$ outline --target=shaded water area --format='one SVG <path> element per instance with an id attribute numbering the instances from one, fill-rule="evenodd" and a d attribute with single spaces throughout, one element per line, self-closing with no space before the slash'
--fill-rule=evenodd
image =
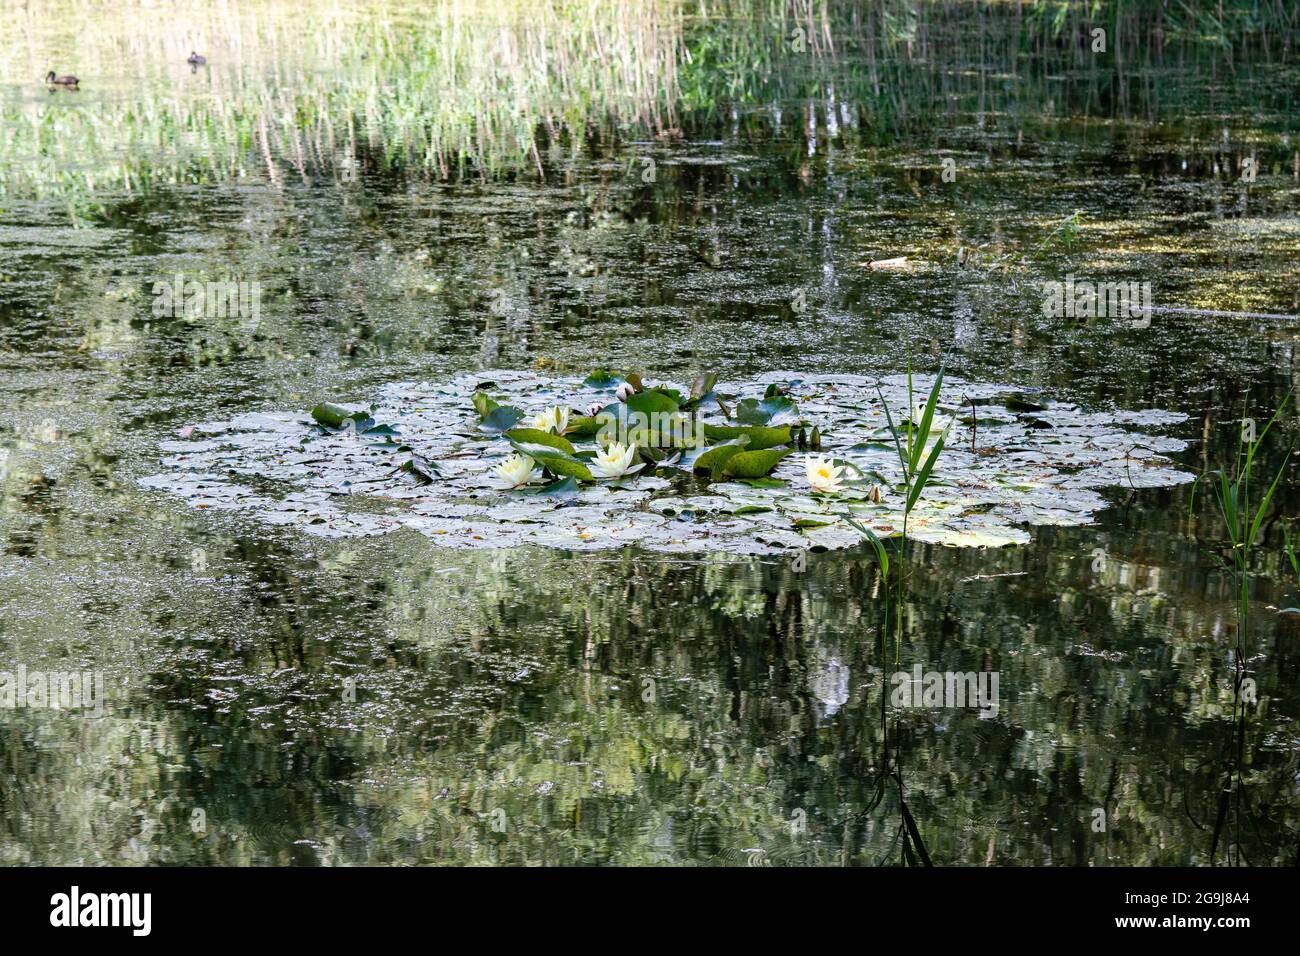
<path id="1" fill-rule="evenodd" d="M 877 376 L 915 369 L 1031 387 L 1091 410 L 1159 408 L 1188 414 L 1175 464 L 1194 473 L 1231 464 L 1244 416 L 1266 421 L 1294 383 L 1300 298 L 1299 72 L 1285 53 L 1096 64 L 1070 50 L 1050 62 L 1013 54 L 994 64 L 886 46 L 890 64 L 851 47 L 749 72 L 732 65 L 717 89 L 682 68 L 652 102 L 593 103 L 580 133 L 540 122 L 514 164 L 463 148 L 459 167 L 402 138 L 405 121 L 321 96 L 338 115 L 331 142 L 232 124 L 219 141 L 188 122 L 212 104 L 302 85 L 233 41 L 209 38 L 209 66 L 191 72 L 183 32 L 166 49 L 177 63 L 138 71 L 146 51 L 108 48 L 79 93 L 44 90 L 12 50 L 0 70 L 0 110 L 36 123 L 69 151 L 15 133 L 5 141 L 0 220 L 0 671 L 102 671 L 108 700 L 103 718 L 31 707 L 0 711 L 0 862 L 256 864 L 900 864 L 904 822 L 896 788 L 877 799 L 882 699 L 896 670 L 999 672 L 999 709 L 901 709 L 897 745 L 908 810 L 935 865 L 1205 865 L 1231 739 L 1237 616 L 1223 528 L 1208 495 L 1183 488 L 1114 490 L 1092 526 L 1031 528 L 1030 544 L 991 550 L 914 545 L 909 627 L 895 646 L 881 642 L 880 576 L 869 547 L 790 558 L 644 551 L 450 550 L 411 530 L 373 539 L 320 540 L 139 487 L 183 427 L 251 411 L 302 411 L 323 400 L 363 404 L 385 385 L 523 369 L 564 377 L 607 366 L 685 382 L 704 370 L 739 379 L 781 369 Z M 1290 464 L 1256 547 L 1246 670 L 1255 683 L 1241 776 L 1246 803 L 1219 844 L 1216 863 L 1292 864 L 1300 851 L 1300 614 L 1300 586 L 1282 551 L 1300 504 Z M 1042 282 L 1080 279 L 1150 282 L 1156 306 L 1241 314 L 1155 311 L 1148 323 L 1044 316 Z M 154 284 L 175 276 L 260 283 L 259 320 L 155 314 Z M 663 65 L 725 48 L 726 24 L 684 21 L 663 42 Z M 1299 431 L 1288 407 L 1262 452 L 1271 477 Z M 160 117 L 132 132 L 114 124 L 144 84 Z M 324 88 L 336 61 L 323 54 L 301 74 Z M 31 64 L 67 40 L 31 35 Z M 867 266 L 907 255 L 910 271 Z M 115 149 L 136 171 L 116 178 Z"/>

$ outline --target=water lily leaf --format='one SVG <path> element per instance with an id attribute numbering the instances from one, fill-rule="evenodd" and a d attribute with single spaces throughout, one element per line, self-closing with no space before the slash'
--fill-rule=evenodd
<path id="1" fill-rule="evenodd" d="M 312 418 L 319 424 L 326 428 L 338 429 L 343 427 L 344 422 L 352 418 L 353 413 L 339 406 L 329 403 L 318 403 L 311 411 Z"/>
<path id="2" fill-rule="evenodd" d="M 573 478 L 585 481 L 592 481 L 596 479 L 588 467 L 580 461 L 569 459 L 553 457 L 538 459 L 539 463 L 556 476 Z"/>
<path id="3" fill-rule="evenodd" d="M 331 431 L 351 431 L 357 434 L 379 434 L 394 435 L 398 433 L 390 425 L 378 426 L 370 415 L 363 411 L 351 412 L 339 406 L 329 403 L 320 403 L 312 409 L 311 414 L 314 420 L 324 428 Z"/>
<path id="4" fill-rule="evenodd" d="M 515 428 L 505 433 L 505 437 L 517 443 L 535 444 L 546 445 L 571 455 L 575 454 L 575 447 L 563 436 L 533 428 Z"/>
<path id="5" fill-rule="evenodd" d="M 580 489 L 574 477 L 565 477 L 544 486 L 530 493 L 537 497 L 546 498 L 569 499 L 579 497 Z"/>
<path id="6" fill-rule="evenodd" d="M 400 470 L 415 477 L 422 484 L 431 484 L 436 477 L 440 477 L 440 472 L 436 465 L 419 455 L 412 453 L 408 459 L 399 466 Z"/>
<path id="7" fill-rule="evenodd" d="M 713 446 L 700 455 L 693 463 L 692 468 L 696 471 L 708 471 L 714 479 L 720 476 L 728 461 L 735 455 L 745 450 L 750 440 L 745 435 L 727 442 Z"/>
<path id="8" fill-rule="evenodd" d="M 820 527 L 834 524 L 836 519 L 832 517 L 828 520 L 808 518 L 799 518 L 794 521 L 794 527 L 801 529 Z"/>
<path id="9" fill-rule="evenodd" d="M 490 397 L 486 391 L 478 390 L 474 390 L 472 397 L 472 401 L 475 409 L 481 418 L 487 418 L 491 412 L 500 407 L 500 403 Z"/>
<path id="10" fill-rule="evenodd" d="M 624 378 L 606 369 L 596 369 L 582 382 L 583 388 L 612 389 L 623 382 Z"/>
<path id="11" fill-rule="evenodd" d="M 729 477 L 746 478 L 758 478 L 766 476 L 782 459 L 793 453 L 793 449 L 771 449 L 756 451 L 746 451 L 731 457 L 724 467 L 724 474 Z"/>
<path id="12" fill-rule="evenodd" d="M 697 401 L 713 391 L 717 381 L 718 377 L 717 373 L 706 373 L 696 378 L 691 387 L 690 394 L 690 398 Z"/>
<path id="13" fill-rule="evenodd" d="M 1045 406 L 1029 400 L 1020 395 L 1011 395 L 1005 399 L 1004 405 L 1008 410 L 1016 412 L 1037 412 L 1045 410 Z"/>
<path id="14" fill-rule="evenodd" d="M 479 427 L 481 431 L 490 434 L 502 434 L 512 429 L 524 417 L 524 413 L 516 407 L 503 405 L 495 408 L 485 416 Z"/>
<path id="15" fill-rule="evenodd" d="M 590 416 L 574 416 L 570 418 L 566 434 L 579 438 L 595 436 L 600 428 L 602 423 L 599 418 Z"/>
<path id="16" fill-rule="evenodd" d="M 761 400 L 750 398 L 742 400 L 738 405 L 735 412 L 735 418 L 743 424 L 759 426 L 765 426 L 798 420 L 798 409 L 794 402 L 783 396 L 775 395 Z"/>
<path id="17" fill-rule="evenodd" d="M 570 477 L 588 481 L 595 480 L 590 469 L 581 461 L 552 446 L 538 443 L 511 441 L 512 447 L 520 453 L 526 455 L 556 475 L 562 477 Z"/>
<path id="18" fill-rule="evenodd" d="M 704 430 L 706 439 L 713 442 L 721 443 L 744 436 L 749 439 L 748 451 L 756 451 L 790 443 L 792 439 L 790 426 L 774 427 L 750 426 L 718 426 L 706 424 Z"/>
<path id="19" fill-rule="evenodd" d="M 681 404 L 680 411 L 699 411 L 715 406 L 722 414 L 724 418 L 730 418 L 730 411 L 726 402 L 730 400 L 730 396 L 724 396 L 715 391 L 710 391 L 697 398 L 691 398 Z"/>
<path id="20" fill-rule="evenodd" d="M 638 412 L 648 416 L 655 413 L 670 414 L 678 411 L 680 402 L 664 391 L 659 389 L 650 389 L 628 397 L 624 404 L 630 412 Z"/>

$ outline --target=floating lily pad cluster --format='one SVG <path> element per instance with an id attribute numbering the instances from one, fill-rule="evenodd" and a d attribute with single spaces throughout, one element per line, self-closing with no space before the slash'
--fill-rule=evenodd
<path id="1" fill-rule="evenodd" d="M 196 507 L 247 512 L 260 520 L 330 537 L 374 535 L 409 527 L 451 547 L 498 547 L 531 544 L 578 550 L 609 548 L 634 543 L 657 551 L 759 554 L 852 547 L 862 540 L 845 515 L 885 537 L 901 534 L 904 501 L 891 421 L 904 435 L 933 379 L 892 377 L 776 373 L 736 384 L 703 377 L 687 388 L 601 372 L 585 378 L 549 378 L 524 371 L 495 371 L 488 375 L 461 375 L 446 384 L 392 384 L 363 410 L 323 402 L 309 413 L 247 414 L 186 429 L 187 440 L 163 442 L 165 471 L 141 482 L 182 496 Z M 1019 387 L 944 380 L 939 405 L 946 442 L 934 473 L 908 524 L 909 538 L 957 546 L 1002 546 L 1029 541 L 1026 525 L 1085 525 L 1105 504 L 1100 488 L 1159 488 L 1193 480 L 1165 456 L 1185 449 L 1183 440 L 1155 432 L 1187 417 L 1162 410 L 1088 412 Z M 639 412 L 665 415 L 686 425 L 674 440 L 628 441 L 623 466 L 606 467 L 612 450 L 601 424 L 636 425 Z"/>

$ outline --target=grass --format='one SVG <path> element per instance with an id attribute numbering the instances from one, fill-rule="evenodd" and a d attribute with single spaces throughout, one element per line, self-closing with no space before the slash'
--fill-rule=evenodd
<path id="1" fill-rule="evenodd" d="M 1092 113 L 1104 99 L 1145 116 L 1160 112 L 1144 99 L 1164 96 L 1166 110 L 1205 86 L 1199 65 L 1187 83 L 1165 65 L 1214 64 L 1264 43 L 1266 67 L 1276 45 L 1285 54 L 1300 13 L 1237 1 L 1220 5 L 1210 26 L 1180 9 L 1149 3 L 1001 3 L 886 0 L 866 5 L 838 0 L 434 0 L 417 8 L 391 0 L 334 0 L 321 4 L 291 4 L 281 0 L 176 1 L 165 7 L 134 0 L 0 0 L 0 196 L 57 197 L 92 208 L 96 197 L 166 186 L 253 179 L 275 185 L 326 178 L 346 183 L 358 168 L 410 169 L 437 178 L 540 175 L 591 144 L 646 137 L 716 118 L 725 111 L 812 101 L 851 115 L 856 136 L 884 141 L 932 108 L 966 94 L 983 111 L 989 82 L 1035 116 L 1048 99 Z M 1162 71 L 1161 84 L 1126 83 L 1117 61 L 1101 68 L 1082 40 L 1091 22 L 1104 22 L 1132 53 L 1121 65 L 1139 72 Z M 40 79 L 51 68 L 81 76 L 80 93 L 49 93 Z M 192 73 L 184 60 L 192 48 L 208 56 L 208 65 Z M 1064 90 L 1058 89 L 1061 72 L 1072 73 Z"/>
<path id="2" fill-rule="evenodd" d="M 0 102 L 0 193 L 89 195 L 106 190 L 131 192 L 170 182 L 203 182 L 263 175 L 270 182 L 335 175 L 367 156 L 384 165 L 424 167 L 445 178 L 471 169 L 485 176 L 543 166 L 543 150 L 578 149 L 589 130 L 611 117 L 657 130 L 673 124 L 681 34 L 680 7 L 672 0 L 616 4 L 584 0 L 441 0 L 419 10 L 388 0 L 356 0 L 317 6 L 270 0 L 237 0 L 218 6 L 186 0 L 160 21 L 155 7 L 95 0 L 66 0 L 33 9 L 14 0 L 0 0 L 0 81 L 10 89 Z M 39 81 L 51 63 L 82 78 L 80 93 L 49 93 Z M 193 47 L 207 54 L 209 65 L 192 73 L 183 61 Z"/>

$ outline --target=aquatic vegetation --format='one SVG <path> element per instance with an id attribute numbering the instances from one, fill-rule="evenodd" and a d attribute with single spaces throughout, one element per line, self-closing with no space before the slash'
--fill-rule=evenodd
<path id="1" fill-rule="evenodd" d="M 814 491 L 831 494 L 838 492 L 842 480 L 841 475 L 845 470 L 845 466 L 836 466 L 832 459 L 815 456 L 809 456 L 806 460 L 806 475 L 808 483 Z"/>
<path id="2" fill-rule="evenodd" d="M 570 414 L 569 409 L 561 406 L 552 406 L 533 418 L 532 427 L 537 430 L 544 432 L 551 432 L 557 435 L 563 435 L 568 431 Z"/>
<path id="3" fill-rule="evenodd" d="M 597 452 L 592 467 L 595 473 L 601 478 L 619 478 L 634 473 L 644 467 L 643 463 L 633 465 L 638 450 L 635 444 L 625 445 L 612 441 L 605 449 Z"/>
<path id="4" fill-rule="evenodd" d="M 88 197 L 112 191 L 136 192 L 178 181 L 206 182 L 262 175 L 273 185 L 316 177 L 351 183 L 372 152 L 376 162 L 431 170 L 439 176 L 540 168 L 545 153 L 581 147 L 587 128 L 601 126 L 612 116 L 653 129 L 672 125 L 681 35 L 680 5 L 669 0 L 608 4 L 552 0 L 530 3 L 495 0 L 446 0 L 418 9 L 388 0 L 358 0 L 321 7 L 262 0 L 226 4 L 180 3 L 163 19 L 132 5 L 76 0 L 65 4 L 75 16 L 52 16 L 15 2 L 1 2 L 0 80 L 16 89 L 0 99 L 0 192 Z M 130 49 L 131 87 L 75 104 L 50 103 L 22 93 L 22 86 L 45 74 L 44 49 L 75 49 L 82 79 L 122 70 L 122 49 Z M 203 72 L 186 63 L 184 52 L 195 35 L 214 38 Z M 77 156 L 75 169 L 62 160 Z"/>
<path id="5" fill-rule="evenodd" d="M 912 375 L 875 380 L 859 376 L 773 373 L 751 382 L 722 383 L 706 375 L 689 389 L 663 384 L 628 393 L 626 403 L 605 402 L 609 422 L 629 425 L 636 417 L 618 417 L 634 407 L 676 413 L 685 406 L 700 424 L 705 443 L 677 448 L 625 442 L 601 448 L 596 418 L 572 416 L 565 436 L 515 425 L 554 407 L 588 407 L 623 383 L 545 377 L 529 372 L 494 371 L 490 382 L 466 373 L 445 384 L 395 384 L 382 388 L 373 408 L 352 412 L 335 405 L 318 405 L 310 419 L 296 413 L 254 413 L 197 425 L 190 439 L 163 443 L 165 472 L 142 479 L 144 486 L 175 492 L 196 507 L 246 512 L 263 521 L 326 536 L 374 535 L 410 527 L 450 547 L 502 547 L 530 544 L 586 550 L 636 543 L 653 550 L 755 554 L 854 547 L 863 528 L 880 540 L 896 537 L 955 546 L 997 547 L 1028 542 L 1027 524 L 1086 525 L 1105 504 L 1100 488 L 1155 488 L 1192 480 L 1165 456 L 1183 450 L 1184 441 L 1149 430 L 1183 421 L 1183 415 L 1155 410 L 1090 412 L 1019 387 L 932 378 L 922 421 L 911 424 Z M 814 427 L 840 473 L 834 495 L 804 492 L 809 466 L 794 456 Z M 521 458 L 531 459 L 550 483 L 545 489 L 502 491 L 493 476 L 523 477 Z M 932 423 L 942 414 L 952 417 L 944 432 L 935 436 Z M 430 478 L 415 482 L 408 462 Z"/>
<path id="6" fill-rule="evenodd" d="M 1235 806 L 1235 862 L 1242 863 L 1240 851 L 1245 792 L 1243 773 L 1248 709 L 1254 695 L 1246 692 L 1247 662 L 1250 656 L 1249 640 L 1251 583 L 1255 573 L 1252 556 L 1270 506 L 1291 456 L 1288 450 L 1271 482 L 1261 489 L 1255 487 L 1256 460 L 1266 438 L 1292 397 L 1289 391 L 1262 430 L 1256 432 L 1253 419 L 1244 418 L 1231 471 L 1223 468 L 1200 477 L 1211 482 L 1229 543 L 1229 562 L 1237 587 L 1236 614 L 1237 618 L 1236 639 L 1233 656 L 1232 744 L 1229 748 L 1208 857 L 1213 864 L 1231 805 Z M 1288 537 L 1285 550 L 1295 566 L 1296 561 Z M 1189 500 L 1189 512 L 1195 508 L 1195 484 Z M 1230 863 L 1234 858 L 1231 848 L 1228 854 Z"/>
<path id="7" fill-rule="evenodd" d="M 20 0 L 0 0 L 0 14 L 11 27 L 0 38 L 0 182 L 0 194 L 64 197 L 74 213 L 99 212 L 107 194 L 137 194 L 173 184 L 260 180 L 274 187 L 323 179 L 350 186 L 368 169 L 408 169 L 440 179 L 524 174 L 547 178 L 551 169 L 596 141 L 680 136 L 689 116 L 710 118 L 730 106 L 738 123 L 742 108 L 825 95 L 827 138 L 857 129 L 868 142 L 906 125 L 941 83 L 946 95 L 983 96 L 987 77 L 965 65 L 985 61 L 989 75 L 1016 77 L 1017 98 L 1038 103 L 1060 93 L 1051 76 L 1092 66 L 1080 48 L 1057 42 L 1063 24 L 1076 34 L 1092 23 L 1085 5 L 1037 3 L 1022 17 L 1019 5 L 980 4 L 979 29 L 971 29 L 971 5 L 895 0 L 866 6 L 846 1 L 646 0 L 630 4 L 542 0 L 444 0 L 419 9 L 390 0 L 345 0 L 322 7 L 263 0 L 213 4 L 178 2 L 161 21 L 138 5 L 92 0 L 62 0 L 34 10 Z M 1232 56 L 1242 44 L 1285 45 L 1296 14 L 1243 4 L 1221 22 L 1201 23 L 1174 10 L 1112 9 L 1108 20 L 1141 55 L 1125 61 L 1130 70 Z M 122 50 L 131 49 L 128 80 L 53 101 L 26 88 L 49 70 L 45 50 L 68 51 L 85 77 L 118 77 L 124 69 Z M 1064 90 L 1085 107 L 1112 88 L 1111 71 L 1098 71 Z M 1155 113 L 1163 95 L 1149 84 L 1134 81 L 1128 94 L 1145 115 Z M 1202 85 L 1167 76 L 1158 87 L 1188 94 Z M 186 53 L 195 37 L 211 37 L 206 54 Z"/>
<path id="8" fill-rule="evenodd" d="M 938 413 L 944 378 L 943 366 L 936 374 L 924 405 L 917 405 L 914 395 L 910 358 L 907 379 L 908 414 L 901 429 L 895 425 L 887 402 L 880 395 L 903 480 L 904 508 L 903 525 L 895 576 L 891 579 L 889 554 L 876 531 L 850 517 L 845 519 L 869 541 L 879 566 L 884 596 L 881 609 L 883 625 L 878 632 L 882 660 L 892 648 L 897 663 L 901 636 L 906 632 L 905 610 L 909 604 L 908 528 L 911 516 L 930 480 L 956 418 Z M 913 866 L 918 860 L 927 867 L 933 864 L 906 801 L 897 718 L 891 735 L 887 702 L 882 692 L 880 722 L 882 771 L 877 775 L 875 802 L 880 800 L 890 779 L 896 785 L 902 824 L 900 828 L 903 861 Z M 980 415 L 972 402 L 972 449 Z"/>
<path id="9" fill-rule="evenodd" d="M 0 432 L 1 615 L 10 658 L 100 661 L 124 706 L 98 723 L 8 713 L 0 791 L 21 795 L 0 823 L 0 858 L 9 863 L 735 863 L 757 846 L 773 864 L 961 863 L 1205 864 L 1235 727 L 1233 624 L 1221 605 L 1236 579 L 1207 573 L 1169 474 L 1230 456 L 1213 426 L 1246 387 L 1276 399 L 1294 376 L 1294 323 L 1199 317 L 1139 333 L 1107 323 L 1070 325 L 1039 314 L 1038 279 L 1159 277 L 1159 301 L 1217 309 L 1294 312 L 1293 55 L 1197 71 L 1189 13 L 1151 3 L 1099 4 L 1126 62 L 1078 51 L 1085 6 L 1026 1 L 1023 33 L 999 31 L 1021 4 L 855 3 L 760 2 L 658 3 L 657 43 L 681 38 L 672 73 L 631 50 L 650 5 L 537 4 L 545 44 L 515 15 L 447 30 L 438 5 L 303 5 L 227 0 L 217 23 L 180 0 L 155 24 L 136 2 L 0 0 L 12 29 L 0 36 L 0 328 L 11 422 Z M 1262 609 L 1263 580 L 1294 501 L 1285 475 L 1256 539 L 1245 671 L 1260 693 L 1245 722 L 1240 859 L 1291 864 L 1296 851 L 1294 617 Z M 1001 673 L 1006 705 L 998 718 L 891 708 L 888 729 L 874 721 L 882 670 L 896 657 Z M 149 280 L 177 272 L 263 280 L 268 294 L 262 329 L 148 310 Z M 881 382 L 892 431 L 871 377 L 901 369 L 909 351 L 931 373 L 944 352 L 968 380 L 1039 385 L 987 395 L 946 375 L 929 430 L 948 439 L 914 505 L 893 437 L 922 425 L 931 376 Z M 632 475 L 601 477 L 601 411 L 668 400 L 665 430 L 692 440 L 638 443 Z M 635 349 L 677 384 L 655 389 L 617 372 L 560 380 Z M 1062 230 L 1036 262 L 1031 250 L 1076 208 L 1084 211 L 1067 257 Z M 64 194 L 96 196 L 98 216 L 67 229 Z M 79 73 L 82 93 L 47 91 L 46 68 Z M 950 535 L 959 544 L 1031 539 L 1033 548 L 918 547 Z M 807 456 L 828 460 L 838 486 L 814 491 Z M 1259 184 L 1237 185 L 1241 151 L 1261 157 Z M 602 65 L 568 18 L 597 20 Z M 689 370 L 710 362 L 738 382 L 692 384 Z M 1112 412 L 1150 406 L 1189 412 L 1188 422 Z M 194 838 L 187 812 L 199 805 L 220 840 Z M 563 435 L 532 420 L 552 406 L 570 411 Z M 935 150 L 958 158 L 957 183 L 940 184 Z M 1124 822 L 1099 835 L 1086 825 L 1093 805 Z M 1168 44 L 1143 44 L 1142 18 L 1160 17 Z M 71 57 L 46 41 L 65 30 L 86 35 Z M 1255 481 L 1274 477 L 1275 427 Z M 193 47 L 212 59 L 193 75 L 182 60 Z M 510 814 L 508 840 L 488 825 L 496 809 Z M 802 373 L 866 373 L 845 385 Z M 1232 838 L 1230 801 L 1214 861 Z M 796 25 L 813 55 L 789 51 Z"/>
<path id="10" fill-rule="evenodd" d="M 493 472 L 503 483 L 507 488 L 514 488 L 524 485 L 541 476 L 541 469 L 536 469 L 534 460 L 525 455 L 515 454 L 509 456 L 494 467 Z"/>

